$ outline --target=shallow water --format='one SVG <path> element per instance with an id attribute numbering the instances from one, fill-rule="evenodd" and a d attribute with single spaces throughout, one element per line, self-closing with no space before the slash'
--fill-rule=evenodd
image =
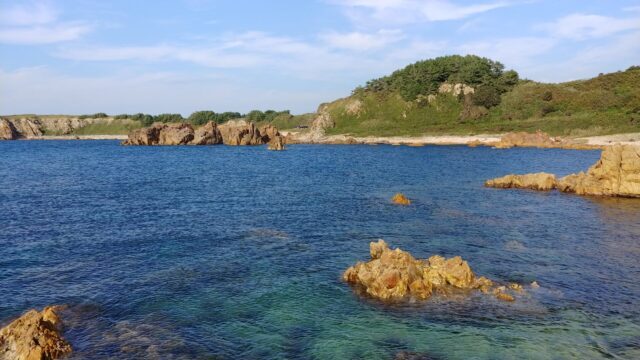
<path id="1" fill-rule="evenodd" d="M 243 358 L 390 359 L 399 351 L 421 352 L 435 359 L 640 358 L 640 200 L 583 198 L 567 194 L 483 188 L 483 180 L 509 173 L 546 171 L 562 175 L 586 169 L 599 158 L 599 152 L 546 149 L 493 150 L 488 148 L 296 145 L 283 152 L 269 152 L 263 147 L 120 147 L 116 141 L 21 141 L 0 143 L 0 322 L 6 322 L 29 308 L 68 303 L 66 335 L 76 350 L 71 359 L 134 358 L 182 359 Z M 476 273 L 499 281 L 538 282 L 542 288 L 529 290 L 514 303 L 504 303 L 482 295 L 452 299 L 434 298 L 427 302 L 391 306 L 359 297 L 339 279 L 344 268 L 368 257 L 368 242 L 380 238 L 419 257 L 462 255 Z M 415 201 L 411 207 L 392 206 L 388 199 L 399 190 Z"/>

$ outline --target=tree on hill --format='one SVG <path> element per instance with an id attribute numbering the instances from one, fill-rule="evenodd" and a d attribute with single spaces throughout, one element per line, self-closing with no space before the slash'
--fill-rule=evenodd
<path id="1" fill-rule="evenodd" d="M 519 82 L 518 73 L 512 70 L 504 71 L 504 65 L 499 62 L 473 55 L 462 56 L 458 55 L 452 55 L 417 62 L 394 72 L 391 75 L 369 81 L 363 89 L 364 91 L 379 92 L 385 93 L 393 91 L 397 92 L 407 101 L 413 101 L 420 95 L 426 96 L 437 93 L 440 86 L 443 82 L 466 84 L 477 88 L 484 87 L 484 95 L 495 92 L 501 94 L 512 88 Z M 356 92 L 363 91 L 356 88 Z"/>

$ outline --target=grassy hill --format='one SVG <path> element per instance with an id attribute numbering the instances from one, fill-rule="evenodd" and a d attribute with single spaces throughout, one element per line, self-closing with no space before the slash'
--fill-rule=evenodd
<path id="1" fill-rule="evenodd" d="M 471 56 L 451 56 L 415 63 L 386 77 L 368 82 L 366 86 L 356 88 L 351 96 L 322 106 L 330 115 L 337 126 L 327 131 L 331 134 L 375 135 L 379 136 L 433 134 L 468 134 L 542 130 L 554 135 L 582 136 L 632 132 L 640 132 L 640 67 L 633 67 L 625 71 L 602 75 L 592 79 L 554 84 L 548 84 L 519 79 L 514 71 L 505 71 L 501 65 L 488 59 Z M 457 94 L 438 90 L 441 83 L 466 84 L 474 88 L 474 94 Z"/>

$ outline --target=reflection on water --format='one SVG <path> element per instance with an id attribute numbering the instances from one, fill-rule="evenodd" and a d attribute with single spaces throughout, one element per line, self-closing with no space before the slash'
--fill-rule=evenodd
<path id="1" fill-rule="evenodd" d="M 0 320 L 10 319 L 28 308 L 68 303 L 66 335 L 75 347 L 74 359 L 201 359 L 222 358 L 355 359 L 390 359 L 400 352 L 422 354 L 434 359 L 640 358 L 639 282 L 640 200 L 578 197 L 569 194 L 486 189 L 483 180 L 510 173 L 546 171 L 563 175 L 586 168 L 600 156 L 598 152 L 549 149 L 496 150 L 485 148 L 447 147 L 293 146 L 275 156 L 261 147 L 173 147 L 151 148 L 120 147 L 113 141 L 63 142 L 6 142 L 0 144 Z M 541 288 L 528 287 L 514 304 L 475 294 L 435 297 L 431 301 L 389 305 L 358 295 L 339 279 L 344 268 L 368 257 L 368 242 L 381 238 L 422 258 L 435 254 L 466 258 L 475 272 L 502 282 L 539 283 Z M 394 207 L 388 200 L 396 192 L 406 193 L 414 202 L 410 207 Z"/>

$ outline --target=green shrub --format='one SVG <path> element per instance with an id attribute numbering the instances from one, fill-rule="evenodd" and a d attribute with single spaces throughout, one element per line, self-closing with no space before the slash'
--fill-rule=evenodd
<path id="1" fill-rule="evenodd" d="M 474 105 L 479 106 L 483 106 L 488 109 L 493 107 L 499 105 L 501 101 L 501 97 L 499 91 L 495 87 L 491 86 L 479 86 L 476 90 L 472 97 Z"/>

